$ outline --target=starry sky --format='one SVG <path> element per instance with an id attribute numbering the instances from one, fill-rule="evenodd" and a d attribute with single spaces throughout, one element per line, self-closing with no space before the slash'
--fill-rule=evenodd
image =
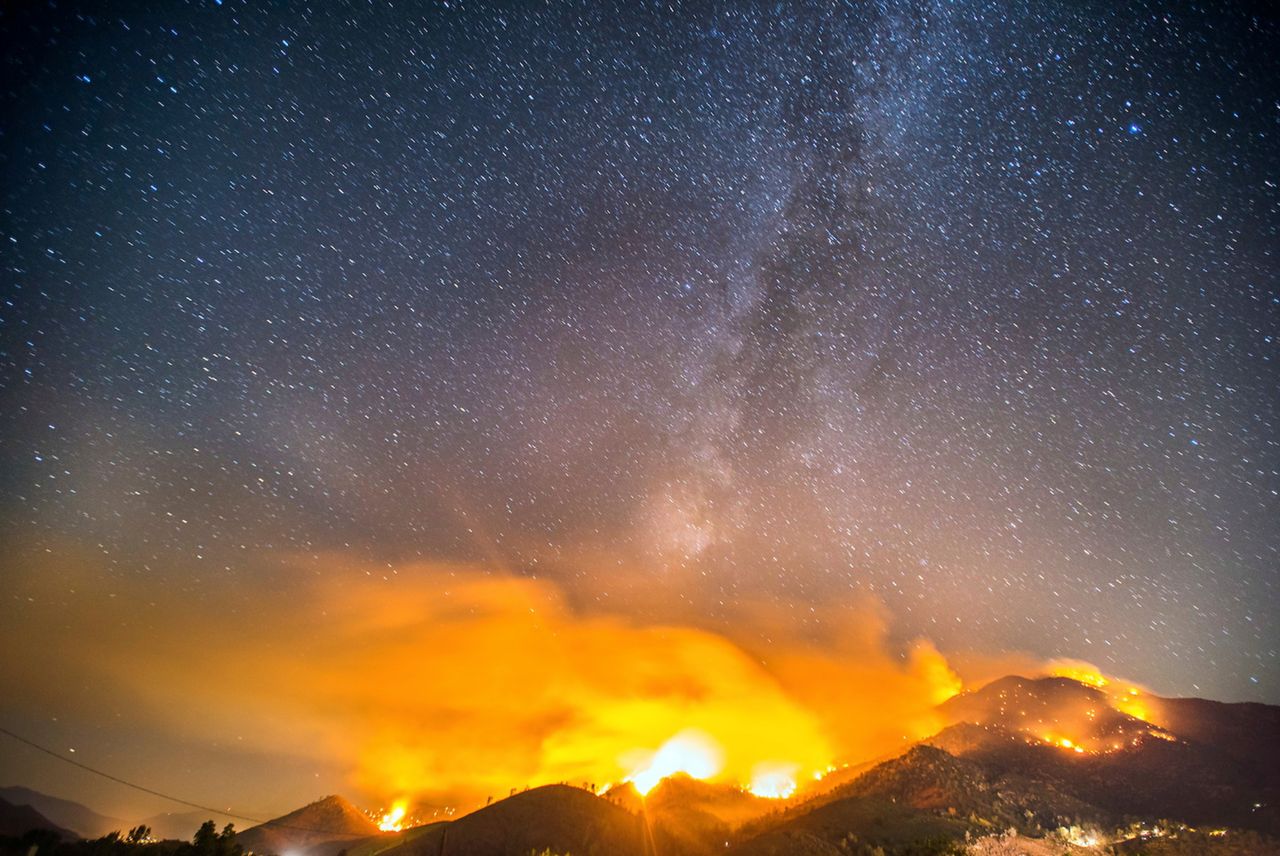
<path id="1" fill-rule="evenodd" d="M 446 563 L 554 584 L 574 611 L 711 626 L 739 623 L 742 604 L 767 604 L 802 635 L 820 606 L 854 601 L 880 604 L 894 641 L 925 637 L 943 649 L 1082 658 L 1168 694 L 1278 702 L 1278 272 L 1277 19 L 1259 4 L 1110 2 L 622 3 L 14 3 L 1 14 L 0 231 L 0 536 L 10 569 L 0 587 L 10 621 L 39 637 L 23 579 L 55 580 L 67 555 L 103 590 L 139 586 L 199 606 L 213 587 L 232 587 L 244 606 L 297 584 L 280 563 L 324 559 L 327 574 L 396 578 L 417 562 Z"/>

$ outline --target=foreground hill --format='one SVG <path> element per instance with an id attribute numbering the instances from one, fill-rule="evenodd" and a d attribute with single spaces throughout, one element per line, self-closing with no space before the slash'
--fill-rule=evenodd
<path id="1" fill-rule="evenodd" d="M 344 849 L 352 849 L 367 839 L 389 836 L 379 830 L 377 825 L 352 804 L 341 796 L 331 795 L 278 818 L 248 829 L 236 835 L 236 841 L 248 851 L 263 854 L 306 854 L 310 856 L 330 856 Z"/>
<path id="2" fill-rule="evenodd" d="M 545 851 L 576 856 L 644 856 L 648 853 L 646 829 L 641 818 L 610 801 L 584 790 L 562 785 L 550 785 L 522 792 L 454 821 L 432 824 L 426 832 L 399 847 L 384 852 L 386 856 L 524 856 Z"/>
<path id="3" fill-rule="evenodd" d="M 636 810 L 642 811 L 652 836 L 655 852 L 677 856 L 704 856 L 724 852 L 726 842 L 734 838 L 742 827 L 776 812 L 779 807 L 779 800 L 761 798 L 732 785 L 699 781 L 682 773 L 663 780 L 638 804 Z"/>

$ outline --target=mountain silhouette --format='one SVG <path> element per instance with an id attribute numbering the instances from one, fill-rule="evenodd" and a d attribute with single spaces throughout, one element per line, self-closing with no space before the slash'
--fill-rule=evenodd
<path id="1" fill-rule="evenodd" d="M 310 856 L 329 856 L 345 849 L 352 849 L 363 840 L 387 835 L 379 830 L 376 824 L 350 802 L 341 796 L 330 795 L 287 814 L 239 833 L 236 840 L 248 851 L 265 854 L 306 854 Z"/>
<path id="2" fill-rule="evenodd" d="M 17 838 L 35 830 L 45 830 L 55 833 L 59 838 L 72 839 L 79 837 L 75 832 L 58 826 L 29 805 L 17 805 L 0 796 L 0 836 Z"/>
<path id="3" fill-rule="evenodd" d="M 80 803 L 48 795 L 25 787 L 10 786 L 0 788 L 0 797 L 16 806 L 29 806 L 59 827 L 85 838 L 96 838 L 114 831 L 127 829 L 128 824 L 121 819 L 105 816 Z"/>
<path id="4" fill-rule="evenodd" d="M 383 856 L 522 856 L 547 850 L 557 854 L 570 853 L 574 856 L 645 856 L 651 852 L 646 843 L 650 839 L 642 819 L 611 801 L 581 789 L 563 785 L 549 785 L 522 792 L 456 820 L 431 825 L 425 833 L 392 850 L 384 851 Z"/>

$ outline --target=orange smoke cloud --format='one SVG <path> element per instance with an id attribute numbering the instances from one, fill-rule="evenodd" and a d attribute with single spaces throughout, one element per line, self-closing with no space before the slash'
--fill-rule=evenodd
<path id="1" fill-rule="evenodd" d="M 295 574 L 274 594 L 243 595 L 204 584 L 199 600 L 117 584 L 107 593 L 103 575 L 44 569 L 21 582 L 26 598 L 11 598 L 1 636 L 8 649 L 16 636 L 55 619 L 78 629 L 50 640 L 36 660 L 3 666 L 5 680 L 16 687 L 32 678 L 23 669 L 93 672 L 123 690 L 152 725 L 196 739 L 215 740 L 234 734 L 259 751 L 323 760 L 349 769 L 353 785 L 369 797 L 480 800 L 518 787 L 556 781 L 611 783 L 629 778 L 677 734 L 697 732 L 714 741 L 718 780 L 788 791 L 777 771 L 800 780 L 837 763 L 874 759 L 938 728 L 933 706 L 960 687 L 945 659 L 928 642 L 917 642 L 905 658 L 889 652 L 883 616 L 865 605 L 825 616 L 833 632 L 816 641 L 791 638 L 753 646 L 701 627 L 638 624 L 620 616 L 575 612 L 552 583 L 451 567 L 417 566 L 378 578 L 331 567 Z"/>

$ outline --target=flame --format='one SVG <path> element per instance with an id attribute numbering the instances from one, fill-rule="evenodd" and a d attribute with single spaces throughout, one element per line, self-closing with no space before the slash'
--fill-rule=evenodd
<path id="1" fill-rule="evenodd" d="M 764 762 L 755 767 L 750 786 L 746 789 L 755 796 L 778 799 L 783 799 L 792 795 L 797 788 L 796 775 L 799 767 L 795 764 L 780 762 Z M 820 777 L 820 772 L 814 775 Z"/>
<path id="2" fill-rule="evenodd" d="M 1092 664 L 1075 661 L 1055 661 L 1049 665 L 1048 674 L 1054 677 L 1065 677 L 1103 690 L 1112 682 Z"/>
<path id="3" fill-rule="evenodd" d="M 640 767 L 631 773 L 625 780 L 633 784 L 642 795 L 649 793 L 661 780 L 677 773 L 684 773 L 695 779 L 708 779 L 719 773 L 723 765 L 723 758 L 721 748 L 711 737 L 700 731 L 689 729 L 674 736 L 665 743 Z"/>
<path id="4" fill-rule="evenodd" d="M 1094 687 L 1105 692 L 1112 707 L 1123 713 L 1145 722 L 1152 722 L 1153 712 L 1144 699 L 1144 690 L 1133 683 L 1104 675 L 1096 666 L 1082 661 L 1058 660 L 1050 663 L 1047 670 L 1050 676 L 1069 678 Z"/>
<path id="5" fill-rule="evenodd" d="M 397 832 L 402 830 L 407 810 L 407 801 L 401 800 L 395 803 L 390 810 L 383 815 L 378 823 L 378 828 L 383 831 L 390 832 Z"/>
<path id="6" fill-rule="evenodd" d="M 1140 691 L 1133 687 L 1128 687 L 1123 694 L 1113 694 L 1112 703 L 1115 708 L 1123 713 L 1145 722 L 1151 722 L 1151 712 L 1143 700 Z"/>
<path id="7" fill-rule="evenodd" d="M 1071 739 L 1064 737 L 1053 737 L 1051 736 L 1046 738 L 1046 742 L 1054 744 L 1062 748 L 1081 754 L 1086 751 L 1083 747 Z"/>

